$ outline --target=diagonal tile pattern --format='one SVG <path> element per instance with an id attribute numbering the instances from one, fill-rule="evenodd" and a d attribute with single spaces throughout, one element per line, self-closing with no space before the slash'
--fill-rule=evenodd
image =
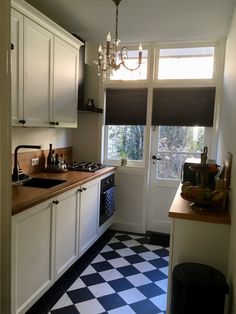
<path id="1" fill-rule="evenodd" d="M 148 244 L 148 239 L 144 236 L 116 233 L 113 237 L 74 282 L 70 286 L 50 310 L 49 314 L 92 314 L 130 314 L 164 314 L 166 310 L 166 304 L 168 259 L 169 253 L 168 248 Z"/>

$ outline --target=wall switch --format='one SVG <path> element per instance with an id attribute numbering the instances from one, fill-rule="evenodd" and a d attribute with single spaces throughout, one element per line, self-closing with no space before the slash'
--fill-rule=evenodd
<path id="1" fill-rule="evenodd" d="M 32 158 L 32 166 L 35 166 L 39 164 L 39 158 Z"/>

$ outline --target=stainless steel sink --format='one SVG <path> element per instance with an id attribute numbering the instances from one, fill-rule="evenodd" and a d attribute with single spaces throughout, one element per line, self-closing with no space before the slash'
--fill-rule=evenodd
<path id="1" fill-rule="evenodd" d="M 40 178 L 35 177 L 28 179 L 21 182 L 14 183 L 14 184 L 19 185 L 31 187 L 43 188 L 47 189 L 58 185 L 63 183 L 67 181 L 66 180 L 54 179 L 44 178 Z"/>

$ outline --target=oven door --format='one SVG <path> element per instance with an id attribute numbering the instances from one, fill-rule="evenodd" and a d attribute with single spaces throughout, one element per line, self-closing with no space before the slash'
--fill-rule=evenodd
<path id="1" fill-rule="evenodd" d="M 99 226 L 100 226 L 108 219 L 112 216 L 115 209 L 115 188 L 116 187 L 112 186 L 111 187 L 101 193 L 100 198 L 100 213 Z"/>

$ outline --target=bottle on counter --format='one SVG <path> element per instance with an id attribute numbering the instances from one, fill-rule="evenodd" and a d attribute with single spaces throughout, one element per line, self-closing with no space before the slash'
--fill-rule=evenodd
<path id="1" fill-rule="evenodd" d="M 52 144 L 49 144 L 49 152 L 47 158 L 47 168 L 50 168 L 52 165 Z"/>

